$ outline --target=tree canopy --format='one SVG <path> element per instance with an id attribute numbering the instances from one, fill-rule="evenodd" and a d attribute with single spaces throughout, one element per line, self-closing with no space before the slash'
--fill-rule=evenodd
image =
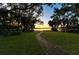
<path id="1" fill-rule="evenodd" d="M 2 31 L 8 30 L 10 33 L 10 30 L 23 31 L 24 32 L 29 31 L 33 31 L 34 27 L 34 25 L 36 22 L 40 22 L 42 24 L 44 23 L 37 18 L 43 15 L 43 5 L 53 6 L 52 5 L 51 3 L 47 4 L 46 2 L 46 4 L 42 3 L 0 3 L 0 26 Z"/>
<path id="2" fill-rule="evenodd" d="M 60 5 L 63 7 L 59 8 L 54 8 L 54 12 L 52 16 L 51 15 L 51 19 L 53 19 L 53 20 L 48 22 L 48 23 L 53 29 L 51 30 L 55 29 L 53 27 L 54 25 L 57 29 L 60 24 L 62 28 L 64 26 L 65 27 L 66 25 L 66 30 L 69 31 L 69 28 L 73 28 L 73 29 L 77 28 L 78 30 L 78 25 L 79 21 L 78 23 L 79 17 L 79 4 L 75 3 L 74 4 L 70 3 L 62 3 Z"/>

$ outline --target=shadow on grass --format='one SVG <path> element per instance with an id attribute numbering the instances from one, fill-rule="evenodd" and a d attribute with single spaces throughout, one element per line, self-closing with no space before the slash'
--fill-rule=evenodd
<path id="1" fill-rule="evenodd" d="M 5 32 L 0 32 L 0 36 L 14 36 L 22 34 L 20 33 L 22 32 L 12 31 L 13 32 L 7 31 L 3 31 Z"/>
<path id="2" fill-rule="evenodd" d="M 1 31 L 0 34 L 0 36 L 6 36 L 4 37 L 11 36 L 15 36 L 23 34 L 21 33 L 25 33 L 29 32 L 27 33 L 33 32 L 35 31 Z"/>

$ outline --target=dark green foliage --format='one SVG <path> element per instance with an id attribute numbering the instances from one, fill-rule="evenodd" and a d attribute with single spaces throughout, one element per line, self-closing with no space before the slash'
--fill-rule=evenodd
<path id="1" fill-rule="evenodd" d="M 78 20 L 79 19 L 79 13 L 78 12 L 79 12 L 79 7 L 78 6 L 79 4 L 77 3 L 72 4 L 72 3 L 67 4 L 67 3 L 61 3 L 60 5 L 62 6 L 61 8 L 54 8 L 54 14 L 51 17 L 53 19 L 52 21 L 49 21 L 49 23 L 48 24 L 53 28 L 53 26 L 56 26 L 57 29 L 59 25 L 63 26 L 61 27 L 62 30 L 62 27 L 64 28 L 66 28 L 67 33 L 69 31 L 69 32 L 79 32 L 79 28 L 78 29 L 79 21 Z M 51 24 L 50 24 L 51 23 Z M 76 30 L 75 30 L 76 29 Z"/>
<path id="2" fill-rule="evenodd" d="M 19 30 L 19 28 L 21 28 L 21 30 L 30 31 L 30 30 L 33 31 L 34 25 L 36 22 L 37 21 L 37 17 L 39 17 L 41 15 L 43 9 L 42 9 L 42 4 L 30 4 L 30 3 L 7 3 L 5 6 L 3 6 L 4 4 L 2 3 L 0 6 L 1 8 L 0 8 L 0 23 L 2 23 L 1 25 L 6 28 L 6 30 L 12 29 L 12 27 L 15 27 L 15 30 L 18 27 L 18 30 Z M 13 24 L 12 23 L 15 21 L 16 23 L 19 23 L 16 26 L 15 23 Z M 23 26 L 23 28 L 20 27 Z M 11 26 L 11 27 L 8 27 Z M 21 24 L 19 25 L 19 24 Z M 35 14 L 36 13 L 36 14 Z"/>
<path id="3" fill-rule="evenodd" d="M 20 30 L 26 32 L 26 31 L 33 31 L 34 28 L 34 25 L 37 21 L 40 22 L 37 18 L 40 16 L 42 16 L 42 11 L 43 11 L 43 5 L 48 5 L 48 6 L 51 6 L 52 4 L 48 4 L 46 3 L 46 4 L 43 4 L 43 3 L 6 3 L 4 4 L 4 3 L 0 4 L 0 6 L 1 8 L 0 8 L 0 23 L 3 23 L 1 24 L 3 27 L 5 27 L 6 30 L 14 29 L 13 28 L 16 29 L 17 31 Z M 12 27 L 14 27 L 12 28 Z M 17 30 L 17 29 L 19 29 Z M 17 24 L 16 23 L 17 23 Z M 15 28 L 14 28 L 15 27 Z"/>

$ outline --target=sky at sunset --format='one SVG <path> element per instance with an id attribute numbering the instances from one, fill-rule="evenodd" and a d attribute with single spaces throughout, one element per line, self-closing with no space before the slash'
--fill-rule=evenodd
<path id="1" fill-rule="evenodd" d="M 57 4 L 55 5 L 52 7 L 51 7 L 44 5 L 43 8 L 43 16 L 40 17 L 41 19 L 44 23 L 44 24 L 48 24 L 48 21 L 52 19 L 49 17 L 53 14 L 54 8 L 54 7 L 61 8 L 61 5 Z"/>
<path id="2" fill-rule="evenodd" d="M 35 27 L 36 28 L 49 28 L 50 30 L 50 26 L 48 25 L 48 21 L 53 19 L 50 18 L 51 14 L 52 16 L 54 12 L 54 8 L 56 8 L 54 7 L 61 8 L 61 5 L 59 4 L 57 4 L 52 7 L 50 7 L 46 5 L 43 6 L 43 16 L 40 17 L 40 19 L 45 23 L 41 25 L 40 24 L 36 24 Z"/>

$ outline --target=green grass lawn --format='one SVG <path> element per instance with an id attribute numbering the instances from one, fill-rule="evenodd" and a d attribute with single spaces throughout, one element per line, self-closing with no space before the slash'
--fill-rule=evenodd
<path id="1" fill-rule="evenodd" d="M 49 39 L 47 40 L 53 44 L 57 45 L 61 47 L 67 52 L 71 54 L 79 54 L 79 34 L 74 33 L 70 33 L 56 32 L 45 32 L 42 34 L 45 38 Z"/>
<path id="2" fill-rule="evenodd" d="M 16 54 L 42 54 L 44 50 L 39 44 L 35 36 L 37 34 L 33 32 L 25 32 L 27 33 L 23 33 L 19 35 L 11 36 L 0 36 L 0 54 L 13 54 L 11 55 Z"/>

